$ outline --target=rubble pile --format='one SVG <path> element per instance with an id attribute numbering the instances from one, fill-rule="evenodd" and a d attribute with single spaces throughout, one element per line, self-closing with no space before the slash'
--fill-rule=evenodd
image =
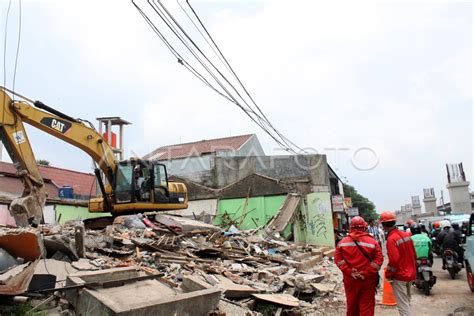
<path id="1" fill-rule="evenodd" d="M 158 315 L 160 310 L 186 308 L 189 315 L 205 314 L 218 315 L 274 315 L 325 315 L 336 313 L 344 304 L 342 277 L 332 259 L 335 250 L 327 247 L 300 246 L 267 234 L 264 229 L 243 231 L 233 226 L 226 230 L 201 222 L 163 214 L 119 216 L 104 229 L 87 229 L 82 222 L 74 222 L 61 226 L 42 226 L 37 229 L 41 235 L 37 242 L 44 248 L 43 259 L 33 260 L 42 271 L 56 276 L 55 284 L 44 284 L 34 291 L 27 290 L 24 295 L 33 294 L 46 297 L 55 296 L 46 306 L 60 310 L 69 309 L 79 314 L 91 313 L 81 309 L 85 305 L 79 301 L 86 298 L 85 292 L 91 294 L 87 306 L 104 304 L 105 314 L 119 314 L 120 308 L 108 305 L 131 301 L 122 308 L 157 309 L 152 313 Z M 151 296 L 147 302 L 140 301 L 137 293 L 126 293 L 139 291 L 141 285 L 150 287 L 148 291 L 159 292 L 155 300 Z M 109 286 L 114 288 L 113 297 L 119 296 L 117 291 L 121 291 L 120 300 L 112 304 L 106 297 Z M 9 264 L 15 266 L 16 255 L 6 257 Z M 47 269 L 54 264 L 64 265 L 64 269 L 55 268 Z M 203 303 L 199 298 L 207 298 Z"/>

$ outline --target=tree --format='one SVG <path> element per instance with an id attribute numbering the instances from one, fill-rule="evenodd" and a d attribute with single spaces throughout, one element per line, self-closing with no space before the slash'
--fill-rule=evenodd
<path id="1" fill-rule="evenodd" d="M 37 164 L 41 166 L 49 166 L 51 165 L 49 161 L 43 159 L 39 159 L 38 161 L 37 159 Z"/>
<path id="2" fill-rule="evenodd" d="M 375 206 L 374 203 L 364 196 L 358 193 L 358 191 L 352 186 L 348 184 L 343 184 L 344 196 L 352 199 L 352 203 L 353 207 L 357 207 L 359 210 L 359 215 L 365 219 L 369 224 L 373 220 L 378 219 L 378 215 L 375 210 Z"/>

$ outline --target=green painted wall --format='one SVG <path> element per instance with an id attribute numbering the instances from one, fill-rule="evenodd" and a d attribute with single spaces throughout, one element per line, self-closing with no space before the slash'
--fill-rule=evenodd
<path id="1" fill-rule="evenodd" d="M 239 229 L 254 229 L 258 226 L 263 226 L 276 214 L 286 198 L 286 195 L 279 195 L 275 196 L 250 197 L 246 209 L 246 215 L 243 219 Z M 241 220 L 246 198 L 239 198 L 237 199 L 223 199 L 218 201 L 218 209 L 216 218 L 214 220 L 214 225 L 219 225 L 223 222 L 226 223 L 226 218 L 230 219 L 239 224 Z"/>
<path id="2" fill-rule="evenodd" d="M 301 210 L 305 212 L 304 217 L 306 238 L 305 239 L 306 243 L 317 245 L 334 247 L 335 245 L 333 223 L 331 206 L 330 193 L 326 192 L 319 192 L 315 193 L 307 194 L 307 207 Z"/>
<path id="3" fill-rule="evenodd" d="M 55 205 L 56 217 L 56 221 L 60 218 L 59 224 L 63 224 L 70 220 L 80 220 L 90 218 L 101 217 L 106 216 L 111 214 L 107 213 L 89 213 L 88 208 L 86 207 L 75 206 L 65 205 L 61 205 L 57 204 L 59 205 Z M 60 216 L 61 213 L 61 218 Z"/>

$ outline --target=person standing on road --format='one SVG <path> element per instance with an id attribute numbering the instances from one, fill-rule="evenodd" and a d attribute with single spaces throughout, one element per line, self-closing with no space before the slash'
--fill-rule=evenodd
<path id="1" fill-rule="evenodd" d="M 343 238 L 337 245 L 334 259 L 337 266 L 343 273 L 343 281 L 346 295 L 347 309 L 346 316 L 357 316 L 362 315 L 367 316 L 374 315 L 375 301 L 375 293 L 379 277 L 378 272 L 383 262 L 383 255 L 380 247 L 376 240 L 367 232 L 368 225 L 362 217 L 356 216 L 351 221 L 349 235 Z"/>
<path id="2" fill-rule="evenodd" d="M 377 224 L 376 226 L 376 222 L 374 220 L 370 222 L 370 226 L 368 227 L 368 231 L 371 236 L 377 241 L 380 247 L 381 247 L 381 236 Z"/>
<path id="3" fill-rule="evenodd" d="M 410 303 L 411 297 L 410 289 L 412 283 L 416 278 L 416 253 L 413 242 L 409 234 L 401 231 L 396 228 L 396 217 L 394 213 L 389 211 L 383 211 L 380 216 L 380 221 L 388 234 L 386 242 L 387 252 L 389 260 L 385 276 L 387 281 L 392 283 L 393 292 L 396 298 L 398 311 L 401 316 L 411 316 L 411 311 Z"/>

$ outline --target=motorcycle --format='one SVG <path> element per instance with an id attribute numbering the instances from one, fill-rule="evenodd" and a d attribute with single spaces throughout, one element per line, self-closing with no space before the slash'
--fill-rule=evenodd
<path id="1" fill-rule="evenodd" d="M 417 273 L 415 282 L 415 286 L 419 289 L 423 291 L 426 296 L 430 295 L 430 291 L 436 282 L 436 276 L 433 275 L 432 268 L 428 258 L 421 258 L 417 260 Z"/>
<path id="2" fill-rule="evenodd" d="M 443 253 L 443 257 L 445 258 L 446 265 L 446 269 L 447 269 L 452 279 L 455 279 L 456 274 L 460 271 L 462 266 L 461 263 L 458 263 L 458 255 L 455 250 L 449 249 L 445 249 Z"/>
<path id="3" fill-rule="evenodd" d="M 334 232 L 335 233 L 336 245 L 345 237 L 347 236 L 347 232 L 346 232 L 342 230 L 335 229 Z"/>

